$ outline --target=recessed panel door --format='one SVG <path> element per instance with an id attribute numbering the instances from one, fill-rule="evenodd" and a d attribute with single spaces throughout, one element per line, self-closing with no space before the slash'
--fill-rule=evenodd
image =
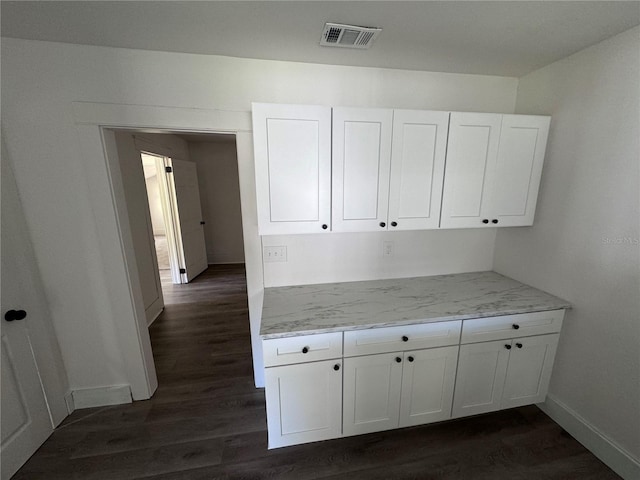
<path id="1" fill-rule="evenodd" d="M 452 414 L 453 418 L 494 411 L 501 408 L 501 402 L 511 345 L 511 340 L 462 345 L 460 349 Z"/>
<path id="2" fill-rule="evenodd" d="M 177 206 L 178 221 L 180 229 L 180 238 L 182 245 L 182 249 L 186 281 L 191 281 L 208 267 L 207 259 L 198 182 L 196 163 L 177 159 L 170 159 L 172 173 L 169 178 L 173 179 Z"/>
<path id="3" fill-rule="evenodd" d="M 498 150 L 502 114 L 464 113 L 453 112 L 450 118 L 449 135 L 440 227 L 445 228 L 475 228 L 495 226 L 491 221 L 491 194 L 494 182 L 495 167 Z"/>
<path id="4" fill-rule="evenodd" d="M 1 438 L 0 451 L 1 479 L 9 479 L 41 445 L 52 432 L 53 428 L 34 354 L 35 349 L 30 330 L 34 325 L 31 321 L 34 315 L 40 315 L 44 313 L 33 296 L 37 293 L 33 291 L 29 268 L 36 261 L 28 261 L 27 255 L 33 255 L 20 227 L 22 221 L 20 205 L 12 174 L 7 169 L 7 162 L 3 161 L 2 167 L 1 266 L 2 298 L 0 324 L 0 363 L 1 377 L 0 434 Z"/>
<path id="5" fill-rule="evenodd" d="M 354 435 L 390 429 L 398 427 L 402 375 L 402 353 L 390 353 L 348 358 L 344 359 L 343 431 L 345 435 Z"/>
<path id="6" fill-rule="evenodd" d="M 260 235 L 276 234 L 319 233 L 330 231 L 331 207 L 331 108 L 320 106 L 263 104 L 254 103 L 252 107 L 258 222 Z"/>
<path id="7" fill-rule="evenodd" d="M 341 359 L 265 368 L 265 386 L 269 442 L 269 448 L 305 443 L 339 437 L 341 433 L 342 365 Z"/>
<path id="8" fill-rule="evenodd" d="M 541 402 L 545 400 L 559 338 L 559 334 L 520 338 L 513 340 L 503 393 L 501 408 L 509 408 Z"/>
<path id="9" fill-rule="evenodd" d="M 393 110 L 381 109 L 333 108 L 332 214 L 332 227 L 334 231 L 383 231 L 387 229 L 388 202 Z"/>
<path id="10" fill-rule="evenodd" d="M 439 227 L 442 190 L 444 174 L 449 112 L 416 111 L 412 110 L 394 110 L 388 220 L 389 230 L 435 229 Z"/>
<path id="11" fill-rule="evenodd" d="M 532 225 L 534 217 L 550 122 L 550 117 L 542 116 L 514 115 L 503 115 L 495 178 L 495 188 L 493 189 L 491 221 L 498 220 L 497 226 L 521 226 Z"/>
<path id="12" fill-rule="evenodd" d="M 451 418 L 451 413 L 458 355 L 458 346 L 450 346 L 409 352 L 405 352 L 404 357 L 400 419 L 399 423 L 400 427 L 411 426 L 445 420 Z"/>

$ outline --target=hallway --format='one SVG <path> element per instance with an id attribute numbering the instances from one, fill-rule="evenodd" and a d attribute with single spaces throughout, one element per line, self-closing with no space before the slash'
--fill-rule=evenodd
<path id="1" fill-rule="evenodd" d="M 79 410 L 73 413 L 15 476 L 14 480 L 129 479 L 183 480 L 246 479 L 345 479 L 353 480 L 398 479 L 567 479 L 596 480 L 617 479 L 616 475 L 534 406 L 515 409 L 454 421 L 267 451 L 266 419 L 263 390 L 254 388 L 244 265 L 217 265 L 210 267 L 189 285 L 173 285 L 163 277 L 163 290 L 167 307 L 150 329 L 160 387 L 151 400 L 125 405 Z"/>

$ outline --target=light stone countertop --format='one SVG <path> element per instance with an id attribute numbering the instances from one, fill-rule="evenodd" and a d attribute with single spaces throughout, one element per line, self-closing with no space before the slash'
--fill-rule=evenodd
<path id="1" fill-rule="evenodd" d="M 489 271 L 436 276 L 267 288 L 265 290 L 260 334 L 263 339 L 277 338 L 311 334 L 365 329 L 375 327 L 391 326 L 475 318 L 570 308 L 569 302 L 494 272 Z"/>

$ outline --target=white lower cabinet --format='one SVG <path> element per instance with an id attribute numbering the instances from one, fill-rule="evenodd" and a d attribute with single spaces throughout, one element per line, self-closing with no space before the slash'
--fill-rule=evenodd
<path id="1" fill-rule="evenodd" d="M 263 340 L 269 448 L 273 448 L 417 425 L 543 402 L 546 396 L 565 310 L 555 310 L 493 317 L 376 328 L 354 331 L 325 333 Z"/>
<path id="2" fill-rule="evenodd" d="M 555 356 L 559 334 L 537 336 L 471 344 L 461 346 L 460 351 L 452 416 L 455 418 L 540 402 L 545 399 Z"/>
<path id="3" fill-rule="evenodd" d="M 342 401 L 342 361 L 339 359 L 266 368 L 265 373 L 265 389 L 267 413 L 269 448 L 273 448 L 341 437 Z"/>
<path id="4" fill-rule="evenodd" d="M 343 422 L 343 431 L 345 435 L 354 435 L 390 429 L 398 427 L 399 412 L 401 392 L 403 353 L 387 353 L 349 358 L 344 359 Z"/>
<path id="5" fill-rule="evenodd" d="M 344 362 L 344 370 L 343 435 L 353 435 L 434 422 L 450 418 L 456 370 L 458 346 L 346 358 Z"/>
<path id="6" fill-rule="evenodd" d="M 451 410 L 454 391 L 459 346 L 448 346 L 450 347 L 437 348 L 406 353 L 403 371 L 402 389 L 399 426 L 403 427 L 423 424 L 445 420 L 451 418 Z"/>

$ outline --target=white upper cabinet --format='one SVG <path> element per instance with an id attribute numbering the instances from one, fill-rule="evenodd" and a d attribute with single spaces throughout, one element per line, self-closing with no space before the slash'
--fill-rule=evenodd
<path id="1" fill-rule="evenodd" d="M 503 115 L 499 149 L 497 159 L 495 181 L 495 187 L 493 192 L 491 217 L 499 221 L 498 226 L 521 226 L 532 225 L 534 217 L 550 122 L 550 117 L 521 115 Z"/>
<path id="2" fill-rule="evenodd" d="M 334 108 L 333 113 L 332 224 L 333 231 L 351 232 L 374 231 L 386 230 L 388 207 L 389 175 L 391 152 L 391 140 L 393 109 Z"/>
<path id="3" fill-rule="evenodd" d="M 532 225 L 534 216 L 550 121 L 550 117 L 538 116 L 459 113 L 451 113 L 448 147 L 441 220 L 440 227 L 447 228 L 500 227 Z"/>
<path id="4" fill-rule="evenodd" d="M 318 233 L 329 230 L 331 214 L 331 107 L 318 106 L 261 104 L 254 103 L 252 107 L 259 234 Z"/>
<path id="5" fill-rule="evenodd" d="M 389 199 L 388 226 L 390 230 L 434 229 L 439 227 L 443 178 L 444 174 L 449 112 L 406 110 L 394 110 Z"/>
<path id="6" fill-rule="evenodd" d="M 480 227 L 487 224 L 482 222 L 490 216 L 490 192 L 492 187 L 499 142 L 500 129 L 502 114 L 466 113 L 453 112 L 450 119 L 447 159 L 442 205 L 442 212 L 440 226 L 444 228 L 461 228 Z"/>
<path id="7" fill-rule="evenodd" d="M 377 231 L 507 227 L 532 225 L 535 211 L 550 122 L 550 117 L 541 116 L 362 108 L 335 108 L 316 106 L 264 104 L 253 103 L 253 119 L 259 235 L 304 233 Z"/>

